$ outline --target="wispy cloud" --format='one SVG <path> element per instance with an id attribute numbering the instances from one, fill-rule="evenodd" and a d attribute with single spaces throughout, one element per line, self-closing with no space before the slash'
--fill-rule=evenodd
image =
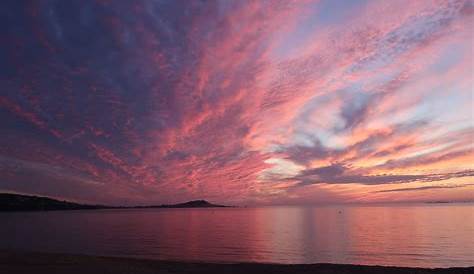
<path id="1" fill-rule="evenodd" d="M 301 185 L 316 184 L 361 184 L 372 185 L 395 184 L 399 184 L 415 182 L 434 182 L 448 180 L 453 178 L 470 177 L 474 177 L 474 170 L 469 170 L 457 172 L 434 174 L 382 174 L 374 175 L 354 174 L 350 169 L 338 164 L 332 164 L 334 165 L 310 169 L 306 169 L 300 174 L 288 180 L 297 180 Z"/>
<path id="2" fill-rule="evenodd" d="M 31 165 L 46 164 L 42 169 L 34 168 L 34 173 L 51 177 L 48 169 L 60 168 L 67 174 L 78 174 L 105 185 L 99 188 L 86 185 L 62 192 L 69 197 L 91 194 L 102 201 L 135 201 L 172 202 L 195 198 L 211 198 L 217 201 L 280 203 L 288 199 L 309 202 L 320 199 L 345 200 L 361 195 L 360 184 L 370 187 L 411 183 L 441 182 L 445 184 L 462 185 L 472 176 L 473 165 L 472 34 L 473 7 L 471 1 L 369 1 L 340 10 L 343 5 L 330 1 L 212 1 L 208 2 L 98 1 L 1 2 L 0 35 L 5 42 L 0 47 L 0 81 L 3 91 L 0 97 L 1 119 L 0 156 L 11 162 L 24 161 Z M 34 193 L 39 185 L 25 183 L 25 177 L 1 170 L 0 187 Z M 57 192 L 54 187 L 41 180 L 42 193 Z M 370 199 L 374 189 L 365 190 L 364 198 Z M 62 177 L 66 185 L 76 178 Z"/>
<path id="3" fill-rule="evenodd" d="M 466 184 L 462 185 L 438 185 L 426 186 L 410 188 L 406 188 L 388 189 L 384 190 L 374 191 L 376 193 L 397 192 L 410 191 L 419 191 L 423 190 L 440 189 L 445 189 L 462 188 L 474 185 L 474 184 Z"/>

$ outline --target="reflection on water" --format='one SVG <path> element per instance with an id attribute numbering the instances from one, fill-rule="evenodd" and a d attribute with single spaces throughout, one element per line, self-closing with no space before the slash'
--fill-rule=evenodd
<path id="1" fill-rule="evenodd" d="M 211 261 L 245 261 L 291 263 L 315 263 L 319 262 L 436 267 L 461 266 L 474 266 L 474 205 L 434 205 L 343 207 L 338 206 L 324 207 L 219 208 L 213 209 L 150 209 L 9 213 L 0 213 L 0 249 L 5 248 L 104 255 L 139 257 L 160 259 Z"/>

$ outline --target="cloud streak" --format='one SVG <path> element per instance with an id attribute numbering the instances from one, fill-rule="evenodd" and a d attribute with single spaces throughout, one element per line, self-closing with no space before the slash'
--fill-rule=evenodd
<path id="1" fill-rule="evenodd" d="M 381 193 L 394 192 L 413 191 L 419 191 L 437 189 L 447 189 L 462 188 L 473 185 L 474 184 L 466 184 L 462 185 L 438 185 L 440 186 L 434 185 L 430 186 L 426 186 L 411 188 L 404 188 L 390 189 L 375 191 L 375 193 Z"/>
<path id="2" fill-rule="evenodd" d="M 457 172 L 434 174 L 419 174 L 415 175 L 399 174 L 384 174 L 374 175 L 352 174 L 350 168 L 347 168 L 338 164 L 334 164 L 334 165 L 304 170 L 301 174 L 289 179 L 299 181 L 300 185 L 315 184 L 358 184 L 373 185 L 396 184 L 400 184 L 416 182 L 432 182 L 448 180 L 453 178 L 474 177 L 474 170 L 469 170 Z"/>

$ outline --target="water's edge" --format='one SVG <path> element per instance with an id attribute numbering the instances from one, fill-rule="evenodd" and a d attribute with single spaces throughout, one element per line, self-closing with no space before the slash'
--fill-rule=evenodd
<path id="1" fill-rule="evenodd" d="M 131 258 L 100 256 L 93 256 L 74 254 L 46 253 L 0 250 L 0 273 L 40 273 L 80 273 L 86 270 L 88 274 L 101 273 L 111 271 L 115 273 L 126 273 L 131 269 L 136 273 L 200 273 L 204 271 L 208 273 L 242 273 L 246 272 L 261 273 L 309 273 L 322 272 L 330 274 L 335 273 L 418 273 L 470 273 L 474 272 L 474 267 L 432 268 L 418 268 L 406 267 L 361 265 L 320 263 L 316 264 L 276 264 L 254 263 L 225 263 L 152 260 Z"/>

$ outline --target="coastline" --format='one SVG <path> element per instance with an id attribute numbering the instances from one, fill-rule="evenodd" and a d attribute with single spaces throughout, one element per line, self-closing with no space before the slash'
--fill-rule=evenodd
<path id="1" fill-rule="evenodd" d="M 78 255 L 49 253 L 9 251 L 1 250 L 0 255 L 0 274 L 47 273 L 66 273 L 70 274 L 81 273 L 93 274 L 100 273 L 135 273 L 139 274 L 158 273 L 165 273 L 169 274 L 178 273 L 219 273 L 223 274 L 228 273 L 232 274 L 237 273 L 279 273 L 283 274 L 290 273 L 323 273 L 327 274 L 338 273 L 362 273 L 366 274 L 391 273 L 474 273 L 474 267 L 446 268 L 417 268 L 382 266 L 348 265 L 338 264 L 297 264 L 293 265 L 252 263 L 230 263 L 232 264 L 197 262 L 182 262 L 113 257 Z"/>

